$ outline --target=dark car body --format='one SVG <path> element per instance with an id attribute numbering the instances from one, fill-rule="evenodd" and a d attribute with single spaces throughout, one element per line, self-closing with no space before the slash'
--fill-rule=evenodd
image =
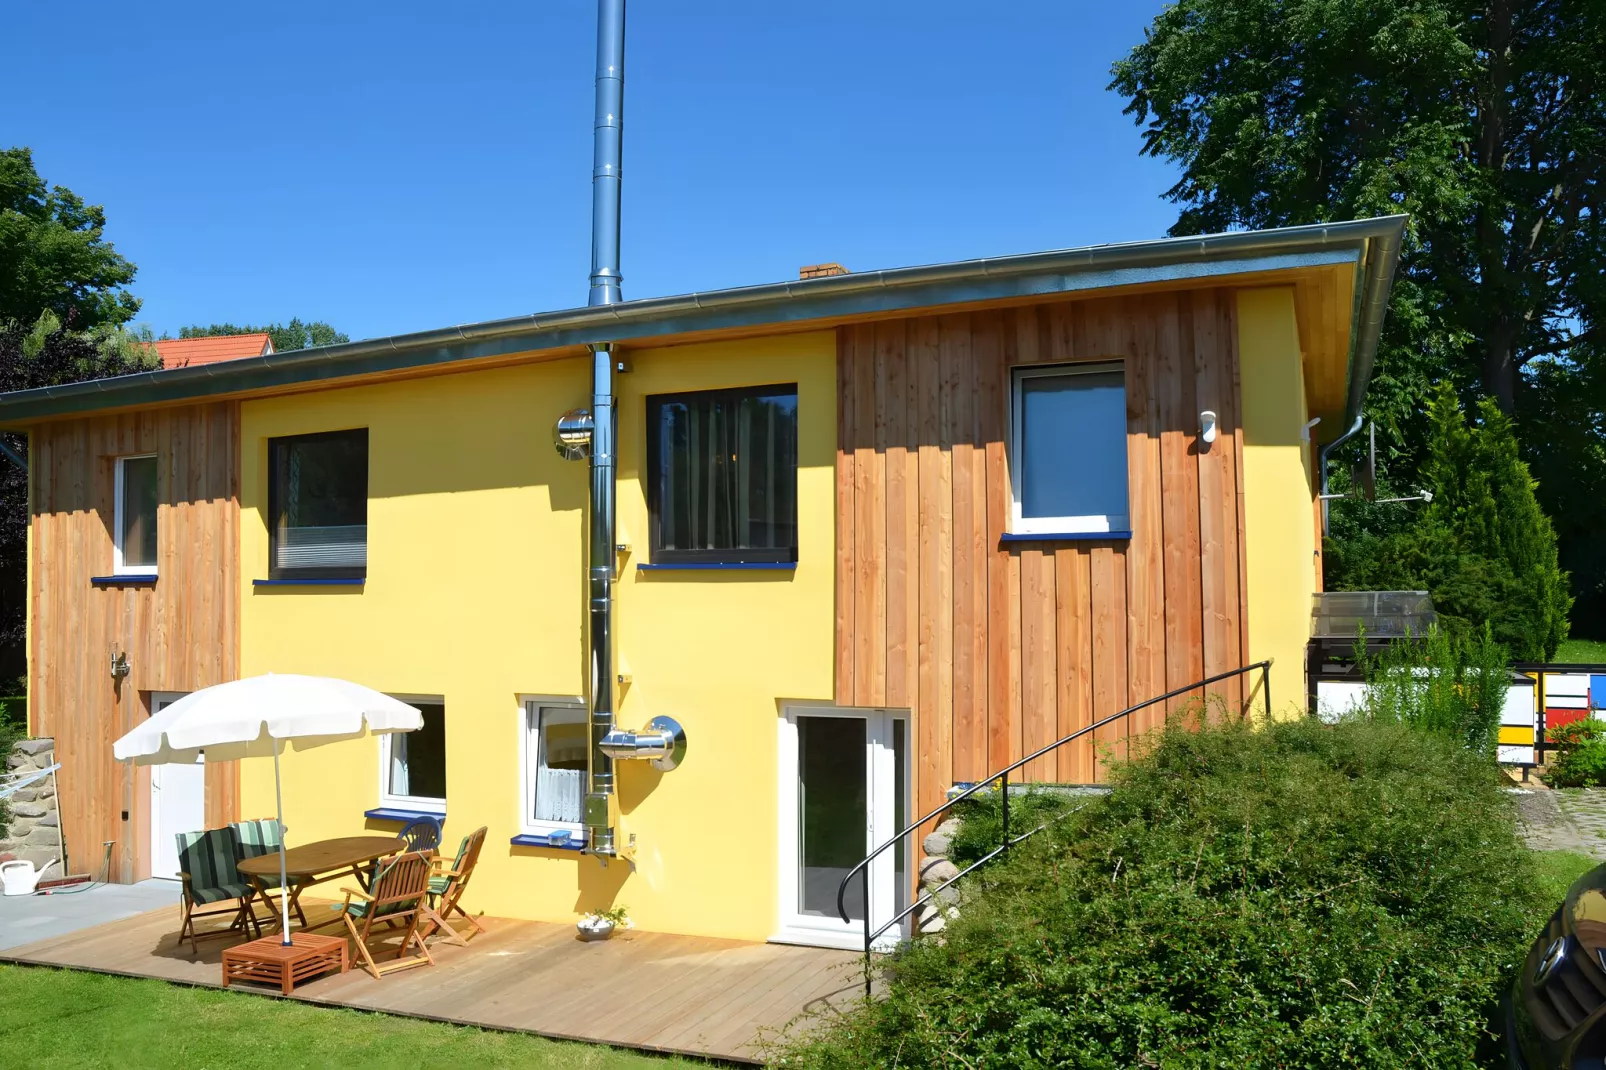
<path id="1" fill-rule="evenodd" d="M 1577 880 L 1530 949 L 1506 1005 L 1506 1033 L 1510 1066 L 1525 1070 L 1606 1070 L 1606 866 L 1597 867 Z"/>

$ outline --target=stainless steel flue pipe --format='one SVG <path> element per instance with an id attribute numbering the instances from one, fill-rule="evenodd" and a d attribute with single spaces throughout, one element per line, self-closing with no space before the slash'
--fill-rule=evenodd
<path id="1" fill-rule="evenodd" d="M 595 87 L 592 242 L 589 307 L 621 303 L 620 244 L 620 221 L 623 120 L 625 0 L 599 0 L 597 60 Z"/>
<path id="2" fill-rule="evenodd" d="M 588 851 L 606 859 L 616 853 L 617 808 L 613 757 L 602 747 L 615 723 L 615 680 L 612 625 L 616 519 L 616 429 L 614 384 L 615 360 L 610 342 L 593 344 L 592 434 L 589 459 L 590 501 L 587 560 L 588 576 L 587 668 L 590 733 L 587 792 L 584 809 Z M 620 285 L 620 224 L 625 0 L 598 0 L 598 30 L 594 128 L 592 261 L 588 305 L 615 305 L 622 300 Z"/>

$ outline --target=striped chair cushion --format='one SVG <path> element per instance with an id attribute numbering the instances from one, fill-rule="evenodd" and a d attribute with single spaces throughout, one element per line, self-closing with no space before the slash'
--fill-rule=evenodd
<path id="1" fill-rule="evenodd" d="M 453 876 L 440 875 L 429 878 L 429 894 L 434 897 L 444 896 L 454 881 L 459 879 Z M 469 849 L 473 833 L 462 838 L 451 868 L 454 872 L 460 870 Z"/>
<path id="2" fill-rule="evenodd" d="M 181 872 L 188 874 L 187 888 L 193 901 L 203 903 L 239 897 L 249 885 L 242 880 L 237 868 L 237 861 L 240 856 L 239 835 L 233 827 L 176 834 Z"/>
<path id="3" fill-rule="evenodd" d="M 381 917 L 414 909 L 419 902 L 415 899 L 408 899 L 386 905 L 375 917 Z M 345 910 L 354 917 L 361 918 L 367 915 L 371 904 L 360 901 L 355 901 L 345 906 Z M 341 906 L 337 904 L 332 909 L 340 910 Z"/>
<path id="4" fill-rule="evenodd" d="M 277 850 L 281 841 L 279 826 L 277 820 L 270 818 L 236 822 L 231 826 L 238 832 L 241 850 L 241 856 L 247 858 L 260 856 Z"/>
<path id="5" fill-rule="evenodd" d="M 227 884 L 205 889 L 191 888 L 192 897 L 195 904 L 206 904 L 231 899 L 247 898 L 251 893 L 251 886 L 243 884 Z"/>

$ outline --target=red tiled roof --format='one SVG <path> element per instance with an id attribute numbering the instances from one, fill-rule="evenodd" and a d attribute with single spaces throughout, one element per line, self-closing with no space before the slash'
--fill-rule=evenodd
<path id="1" fill-rule="evenodd" d="M 155 343 L 164 369 L 208 364 L 241 358 L 265 355 L 273 351 L 269 334 L 264 333 L 159 341 Z"/>

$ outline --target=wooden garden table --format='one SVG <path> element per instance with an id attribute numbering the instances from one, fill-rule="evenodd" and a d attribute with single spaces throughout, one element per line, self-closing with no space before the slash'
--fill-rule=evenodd
<path id="1" fill-rule="evenodd" d="M 402 850 L 405 844 L 398 836 L 366 835 L 329 839 L 286 848 L 284 864 L 289 887 L 280 893 L 290 895 L 290 906 L 301 922 L 304 931 L 339 922 L 338 918 L 315 925 L 309 925 L 299 905 L 300 894 L 308 886 L 345 877 L 361 880 L 364 870 L 377 860 Z M 278 907 L 268 898 L 268 883 L 280 876 L 280 862 L 278 850 L 240 861 L 237 867 L 240 873 L 250 879 L 256 890 L 256 895 L 276 919 L 280 916 Z"/>

